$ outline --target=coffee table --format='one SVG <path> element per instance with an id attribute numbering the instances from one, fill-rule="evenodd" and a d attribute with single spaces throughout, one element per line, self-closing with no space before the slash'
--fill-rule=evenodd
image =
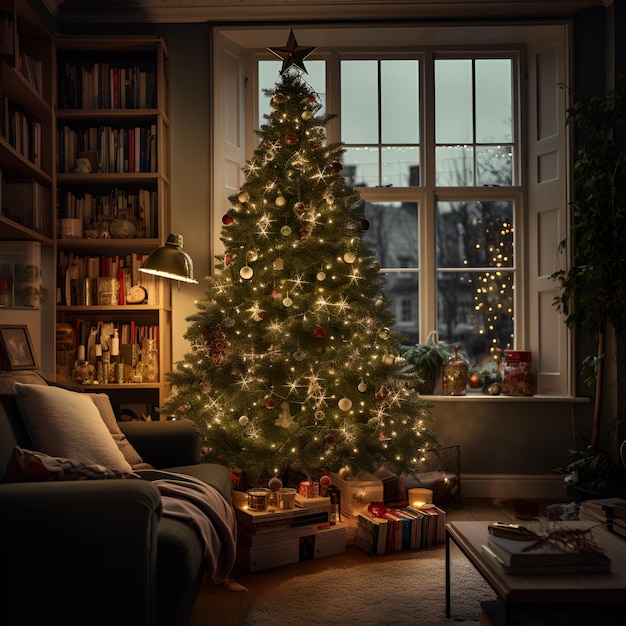
<path id="1" fill-rule="evenodd" d="M 626 601 L 626 541 L 603 526 L 585 522 L 558 522 L 559 527 L 592 528 L 592 538 L 612 559 L 611 574 L 544 574 L 508 574 L 502 564 L 495 558 L 483 552 L 482 545 L 487 543 L 489 521 L 459 521 L 446 524 L 446 617 L 451 617 L 450 558 L 451 542 L 455 544 L 495 592 L 504 605 L 505 623 L 510 625 L 511 611 L 518 604 L 531 604 L 612 603 L 623 612 Z M 526 526 L 537 531 L 540 522 L 528 522 Z"/>

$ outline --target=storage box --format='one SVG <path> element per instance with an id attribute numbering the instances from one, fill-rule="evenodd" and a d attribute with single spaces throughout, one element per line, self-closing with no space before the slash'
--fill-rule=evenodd
<path id="1" fill-rule="evenodd" d="M 384 496 L 383 483 L 373 475 L 365 472 L 363 472 L 349 480 L 345 480 L 335 473 L 329 473 L 333 484 L 341 491 L 341 513 L 355 517 L 360 513 L 367 512 L 367 508 L 371 502 L 375 501 L 382 502 Z"/>

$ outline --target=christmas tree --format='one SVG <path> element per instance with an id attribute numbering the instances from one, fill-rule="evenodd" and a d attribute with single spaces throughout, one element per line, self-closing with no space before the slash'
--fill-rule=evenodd
<path id="1" fill-rule="evenodd" d="M 385 467 L 399 474 L 415 470 L 428 452 L 437 448 L 437 436 L 424 425 L 431 420 L 430 407 L 413 388 L 417 376 L 410 365 L 398 356 L 401 336 L 389 330 L 393 323 L 377 258 L 362 242 L 362 231 L 368 227 L 362 199 L 341 174 L 342 144 L 326 144 L 325 127 L 334 116 L 319 113 L 319 98 L 292 64 L 284 65 L 278 82 L 269 94 L 272 111 L 258 132 L 259 144 L 244 168 L 246 179 L 239 192 L 229 198 L 231 205 L 224 217 L 221 238 L 226 252 L 217 258 L 215 275 L 207 277 L 206 299 L 199 301 L 185 334 L 192 349 L 169 375 L 174 392 L 160 410 L 172 419 L 191 418 L 203 432 L 205 461 L 221 463 L 260 479 L 295 469 L 308 475 L 325 469 L 353 474 Z"/>

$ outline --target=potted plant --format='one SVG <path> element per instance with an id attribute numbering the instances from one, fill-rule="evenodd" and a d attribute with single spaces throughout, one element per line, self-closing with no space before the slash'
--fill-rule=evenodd
<path id="1" fill-rule="evenodd" d="M 607 334 L 614 330 L 617 346 L 624 345 L 626 326 L 626 154 L 623 132 L 626 128 L 626 83 L 622 80 L 619 88 L 602 96 L 593 97 L 586 101 L 576 97 L 567 112 L 567 124 L 575 126 L 577 133 L 577 146 L 574 165 L 574 179 L 576 198 L 572 204 L 573 214 L 571 237 L 560 243 L 560 251 L 570 251 L 569 268 L 554 273 L 551 277 L 560 283 L 561 293 L 555 300 L 557 307 L 566 315 L 565 323 L 596 343 L 596 352 L 582 360 L 583 373 L 587 381 L 595 385 L 595 400 L 589 448 L 574 454 L 577 468 L 585 464 L 593 468 L 597 465 L 601 420 L 616 419 L 614 415 L 602 415 L 602 394 L 606 391 L 604 369 L 606 354 Z"/>
<path id="2" fill-rule="evenodd" d="M 444 342 L 438 341 L 438 333 L 435 331 L 431 331 L 428 336 L 426 342 L 405 348 L 401 355 L 414 366 L 421 380 L 416 389 L 424 395 L 429 395 L 433 393 L 436 381 L 443 365 L 449 360 L 451 353 L 450 347 Z"/>

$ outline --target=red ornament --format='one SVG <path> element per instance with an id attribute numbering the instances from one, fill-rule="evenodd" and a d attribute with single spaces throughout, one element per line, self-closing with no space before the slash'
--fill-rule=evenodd
<path id="1" fill-rule="evenodd" d="M 259 312 L 258 314 L 258 318 L 262 320 L 263 319 L 265 318 L 265 313 L 263 312 Z"/>
<path id="2" fill-rule="evenodd" d="M 225 214 L 222 218 L 222 223 L 225 225 L 229 225 L 233 223 L 234 222 L 234 218 L 230 215 L 229 214 Z"/>
<path id="3" fill-rule="evenodd" d="M 301 213 L 305 211 L 306 207 L 305 203 L 304 203 L 300 201 L 294 205 L 295 212 L 296 211 L 299 213 Z"/>
<path id="4" fill-rule="evenodd" d="M 374 517 L 382 517 L 387 513 L 387 509 L 384 503 L 379 501 L 372 501 L 368 506 L 368 513 Z"/>
<path id="5" fill-rule="evenodd" d="M 341 162 L 340 162 L 337 161 L 333 162 L 331 167 L 333 171 L 333 172 L 337 173 L 342 171 L 343 170 L 343 166 Z"/>
<path id="6" fill-rule="evenodd" d="M 305 238 L 304 236 L 300 238 L 300 242 L 304 244 L 306 241 L 306 236 Z"/>
<path id="7" fill-rule="evenodd" d="M 228 267 L 230 264 L 232 260 L 232 255 L 230 254 L 226 254 L 224 258 L 224 261 L 225 267 Z"/>
<path id="8" fill-rule="evenodd" d="M 316 338 L 321 339 L 325 338 L 327 333 L 325 329 L 320 326 L 318 326 L 313 329 L 313 336 Z"/>
<path id="9" fill-rule="evenodd" d="M 276 404 L 275 400 L 274 400 L 271 398 L 266 401 L 266 407 L 267 409 L 271 409 L 275 408 Z"/>
<path id="10" fill-rule="evenodd" d="M 290 132 L 285 135 L 285 143 L 288 145 L 292 146 L 297 144 L 299 140 L 297 134 L 293 132 Z"/>
<path id="11" fill-rule="evenodd" d="M 335 436 L 329 433 L 327 433 L 324 437 L 324 442 L 327 444 L 332 446 L 336 444 L 336 440 Z"/>

